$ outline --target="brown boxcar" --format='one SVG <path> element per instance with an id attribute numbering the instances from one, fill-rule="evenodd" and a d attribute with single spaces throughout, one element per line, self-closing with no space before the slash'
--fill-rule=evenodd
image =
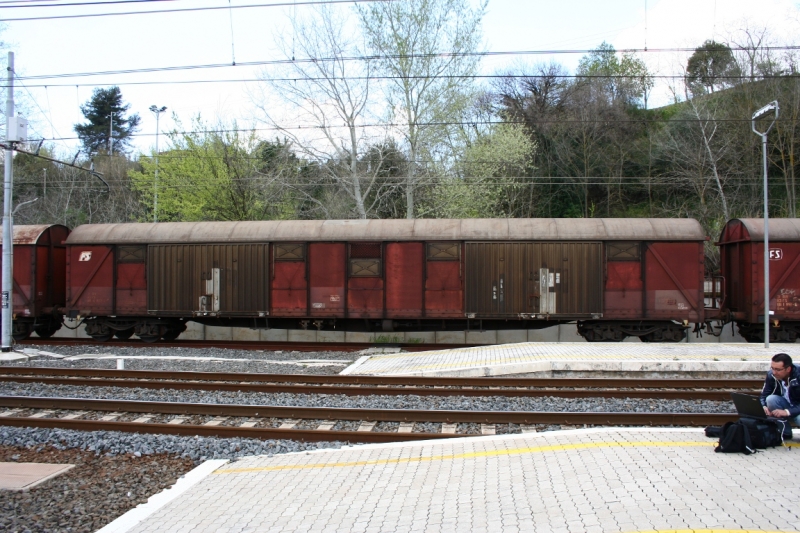
<path id="1" fill-rule="evenodd" d="M 579 320 L 579 331 L 589 340 L 620 340 L 632 334 L 647 340 L 681 340 L 689 322 L 702 322 L 703 233 L 697 221 L 686 219 L 513 219 L 421 220 L 282 221 L 88 225 L 77 227 L 69 237 L 68 306 L 70 315 L 84 317 L 88 333 L 98 339 L 135 333 L 146 340 L 177 337 L 190 319 L 208 324 L 271 327 L 393 331 L 426 329 L 535 328 Z"/>
<path id="2" fill-rule="evenodd" d="M 722 292 L 724 296 L 720 302 L 718 318 L 723 322 L 735 321 L 742 337 L 752 342 L 764 342 L 764 219 L 733 219 L 726 224 L 719 239 Z M 769 221 L 770 308 L 771 314 L 770 340 L 776 342 L 795 342 L 800 334 L 800 219 L 776 219 Z"/>
<path id="3" fill-rule="evenodd" d="M 13 328 L 12 335 L 15 340 L 23 340 L 29 337 L 32 332 L 43 338 L 49 337 L 61 328 L 62 318 L 59 309 L 65 305 L 65 242 L 70 230 L 64 225 L 14 225 L 13 230 Z"/>

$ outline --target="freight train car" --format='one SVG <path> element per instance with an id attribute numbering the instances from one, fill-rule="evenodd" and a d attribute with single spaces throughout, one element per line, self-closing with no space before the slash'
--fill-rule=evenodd
<path id="1" fill-rule="evenodd" d="M 204 324 L 264 328 L 376 331 L 452 330 L 510 328 L 531 329 L 577 321 L 580 334 L 590 341 L 619 341 L 630 335 L 646 341 L 680 341 L 689 323 L 703 323 L 703 229 L 692 219 L 501 219 L 419 220 L 360 220 L 229 222 L 86 225 L 76 228 L 67 240 L 67 315 L 84 321 L 87 333 L 99 341 L 136 335 L 146 341 L 176 339 L 190 319 Z"/>
<path id="2" fill-rule="evenodd" d="M 65 242 L 70 230 L 64 225 L 18 225 L 13 227 L 13 293 L 12 304 L 13 322 L 12 337 L 18 341 L 26 339 L 34 332 L 40 337 L 48 338 L 61 328 L 63 320 L 59 310 L 65 305 Z"/>
<path id="3" fill-rule="evenodd" d="M 764 342 L 764 219 L 733 219 L 726 224 L 719 239 L 721 275 L 716 285 L 721 288 L 722 297 L 716 310 L 709 310 L 709 319 L 718 319 L 721 323 L 736 322 L 740 335 L 750 342 Z M 800 334 L 800 219 L 769 219 L 770 311 L 770 342 L 795 342 Z"/>

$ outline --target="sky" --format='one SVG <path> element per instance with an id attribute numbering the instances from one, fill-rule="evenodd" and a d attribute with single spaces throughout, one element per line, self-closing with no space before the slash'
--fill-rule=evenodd
<path id="1" fill-rule="evenodd" d="M 18 81 L 15 95 L 31 122 L 29 137 L 50 139 L 57 152 L 74 153 L 79 145 L 72 127 L 83 120 L 79 107 L 89 99 L 94 88 L 119 85 L 131 112 L 141 115 L 140 129 L 133 143 L 136 149 L 149 152 L 155 144 L 156 120 L 148 108 L 152 105 L 168 107 L 158 126 L 162 134 L 175 127 L 174 115 L 186 126 L 199 113 L 209 122 L 237 120 L 241 126 L 261 127 L 251 96 L 258 82 L 252 80 L 271 69 L 267 66 L 248 66 L 243 63 L 284 59 L 274 45 L 277 34 L 291 39 L 288 17 L 309 7 L 291 5 L 294 0 L 229 0 L 205 0 L 179 0 L 85 6 L 54 6 L 98 0 L 32 0 L 27 3 L 48 7 L 13 8 L 0 1 L 0 18 L 7 26 L 1 36 L 8 50 L 14 51 Z M 689 53 L 657 51 L 666 48 L 692 48 L 711 38 L 728 42 L 746 28 L 766 28 L 776 43 L 792 45 L 800 27 L 800 3 L 787 0 L 616 0 L 605 2 L 582 0 L 490 0 L 483 25 L 485 51 L 590 50 L 605 41 L 619 49 L 648 47 L 648 52 L 639 54 L 654 74 L 666 75 L 680 73 Z M 502 55 L 483 58 L 481 72 L 489 75 L 510 66 L 555 60 L 573 72 L 581 56 L 578 52 L 547 55 Z M 20 21 L 14 18 L 193 8 L 199 7 L 222 8 L 206 11 Z M 222 67 L 140 73 L 72 76 L 76 74 L 126 70 L 215 64 Z M 649 105 L 664 105 L 671 100 L 665 84 L 655 89 Z M 282 6 L 237 8 L 241 6 L 282 2 Z M 352 9 L 352 4 L 342 4 L 341 9 Z"/>

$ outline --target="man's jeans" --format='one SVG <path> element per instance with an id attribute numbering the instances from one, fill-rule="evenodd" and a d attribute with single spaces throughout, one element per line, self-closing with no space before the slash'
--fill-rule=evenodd
<path id="1" fill-rule="evenodd" d="M 769 395 L 766 399 L 766 404 L 769 410 L 772 411 L 776 409 L 789 409 L 791 405 L 783 396 L 777 395 Z M 788 419 L 792 424 L 796 426 L 800 426 L 800 415 Z"/>

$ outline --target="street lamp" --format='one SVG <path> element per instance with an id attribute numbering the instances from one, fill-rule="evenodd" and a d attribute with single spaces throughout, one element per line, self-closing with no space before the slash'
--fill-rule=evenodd
<path id="1" fill-rule="evenodd" d="M 166 111 L 167 107 L 163 105 L 160 109 L 155 105 L 151 105 L 149 110 L 155 114 L 157 123 L 156 132 L 156 143 L 155 148 L 156 156 L 155 160 L 156 164 L 155 170 L 154 189 L 154 223 L 157 223 L 157 206 L 158 174 L 159 167 L 158 160 L 159 150 L 158 146 L 159 128 L 159 117 L 162 112 Z"/>
<path id="2" fill-rule="evenodd" d="M 762 138 L 763 152 L 762 156 L 763 162 L 763 184 L 764 206 L 764 322 L 765 348 L 769 348 L 770 309 L 769 308 L 770 299 L 769 288 L 769 261 L 770 257 L 769 242 L 769 222 L 768 199 L 768 175 L 767 152 L 767 136 L 778 117 L 779 113 L 779 105 L 777 100 L 768 104 L 755 112 L 752 116 L 752 131 Z M 766 115 L 774 110 L 774 116 L 772 121 L 764 132 L 759 132 L 756 128 L 756 120 Z"/>

